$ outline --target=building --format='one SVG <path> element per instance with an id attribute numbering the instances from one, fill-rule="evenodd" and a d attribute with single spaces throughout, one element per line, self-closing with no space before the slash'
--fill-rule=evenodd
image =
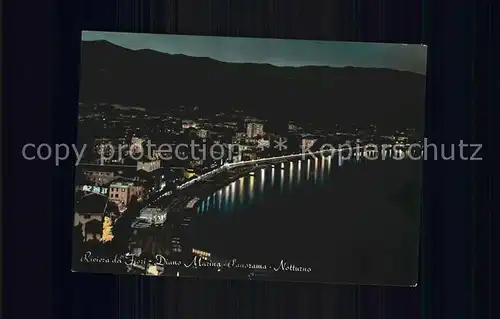
<path id="1" fill-rule="evenodd" d="M 105 196 L 107 197 L 108 195 L 108 189 L 107 187 L 92 185 L 77 185 L 76 187 L 76 191 L 81 191 L 85 193 L 86 195 L 90 195 L 87 193 L 92 193 Z"/>
<path id="2" fill-rule="evenodd" d="M 196 129 L 198 125 L 197 124 L 197 123 L 191 120 L 182 120 L 182 127 L 183 129 L 187 129 L 191 128 Z"/>
<path id="3" fill-rule="evenodd" d="M 236 122 L 231 121 L 227 122 L 219 123 L 215 124 L 215 127 L 222 128 L 230 129 L 235 130 L 238 128 L 238 123 Z"/>
<path id="4" fill-rule="evenodd" d="M 247 130 L 246 132 L 248 137 L 250 138 L 254 138 L 259 137 L 264 135 L 264 125 L 260 123 L 248 123 L 247 126 Z"/>
<path id="5" fill-rule="evenodd" d="M 302 128 L 296 124 L 292 121 L 291 120 L 288 124 L 288 132 L 292 133 L 296 133 L 302 131 Z"/>
<path id="6" fill-rule="evenodd" d="M 188 180 L 193 178 L 198 176 L 197 175 L 195 171 L 193 170 L 195 169 L 190 168 L 185 168 L 183 174 L 184 174 L 184 178 Z"/>
<path id="7" fill-rule="evenodd" d="M 131 252 L 135 255 L 148 254 L 152 254 L 161 253 L 160 248 L 157 243 L 155 236 L 151 231 L 150 227 L 140 227 L 134 229 L 135 236 L 134 236 L 132 241 L 129 244 L 129 248 Z"/>
<path id="8" fill-rule="evenodd" d="M 113 140 L 113 139 L 105 137 L 98 137 L 94 138 L 94 146 L 103 145 L 112 144 Z"/>
<path id="9" fill-rule="evenodd" d="M 257 123 L 261 121 L 257 118 L 249 116 L 246 116 L 244 120 L 245 123 L 256 122 L 257 122 Z"/>
<path id="10" fill-rule="evenodd" d="M 130 146 L 128 150 L 128 152 L 130 155 L 134 155 L 143 154 L 144 152 L 144 144 L 148 142 L 148 140 L 141 138 L 136 137 L 132 137 L 131 140 Z"/>
<path id="11" fill-rule="evenodd" d="M 301 147 L 303 151 L 306 150 L 308 150 L 316 143 L 317 139 L 313 138 L 303 138 L 302 140 Z"/>
<path id="12" fill-rule="evenodd" d="M 168 213 L 167 215 L 167 210 L 165 210 L 158 208 L 153 208 L 147 207 L 149 208 L 145 208 L 140 211 L 140 215 L 137 219 L 144 222 L 148 223 L 151 225 L 160 225 L 164 223 L 167 219 Z"/>
<path id="13" fill-rule="evenodd" d="M 245 140 L 246 138 L 246 133 L 244 132 L 236 132 L 234 136 L 232 138 L 232 142 L 233 144 L 237 144 Z"/>
<path id="14" fill-rule="evenodd" d="M 122 159 L 127 156 L 130 150 L 129 149 L 129 145 L 126 143 L 124 138 L 120 138 L 117 147 L 117 149 L 113 150 L 114 154 L 113 153 L 113 158 L 109 161 L 112 163 L 116 163 L 123 164 L 124 160 Z"/>
<path id="15" fill-rule="evenodd" d="M 144 186 L 144 196 L 145 194 L 161 190 L 169 184 L 173 183 L 174 178 L 172 172 L 169 170 L 165 170 L 161 169 L 159 170 L 155 170 L 150 172 L 143 170 L 137 171 L 134 177 L 136 178 L 135 182 L 139 183 Z"/>
<path id="16" fill-rule="evenodd" d="M 197 159 L 195 160 L 191 160 L 189 161 L 189 165 L 193 168 L 198 169 L 203 166 L 204 162 L 202 159 Z"/>
<path id="17" fill-rule="evenodd" d="M 257 141 L 258 145 L 258 148 L 262 149 L 267 148 L 271 147 L 270 146 L 270 140 L 264 139 L 262 138 Z"/>
<path id="18" fill-rule="evenodd" d="M 252 144 L 238 144 L 238 151 L 240 152 L 251 151 L 255 149 L 256 147 L 256 145 Z"/>
<path id="19" fill-rule="evenodd" d="M 181 253 L 182 251 L 182 246 L 180 240 L 180 239 L 181 238 L 173 236 L 175 237 L 172 237 L 171 246 L 172 244 L 172 252 L 175 253 Z"/>
<path id="20" fill-rule="evenodd" d="M 231 162 L 234 163 L 238 163 L 242 161 L 242 154 L 236 154 L 238 155 L 233 155 L 231 159 Z"/>
<path id="21" fill-rule="evenodd" d="M 158 159 L 144 159 L 140 161 L 137 161 L 137 171 L 143 170 L 147 172 L 152 172 L 161 168 L 161 161 Z"/>
<path id="22" fill-rule="evenodd" d="M 133 255 L 134 254 L 135 256 L 139 256 L 141 255 L 143 250 L 142 247 L 142 242 L 138 241 L 140 242 L 131 242 L 129 245 L 129 249 Z"/>
<path id="23" fill-rule="evenodd" d="M 107 198 L 99 195 L 93 194 L 90 195 L 77 192 L 76 197 L 74 215 L 74 226 L 81 226 L 84 241 L 93 240 L 93 239 L 100 240 L 102 235 L 102 224 L 104 215 L 104 211 L 107 203 Z"/>
<path id="24" fill-rule="evenodd" d="M 93 240 L 101 241 L 102 239 L 103 227 L 103 222 L 100 221 L 95 219 L 91 219 L 91 220 L 87 222 L 85 226 L 84 237 L 84 241 L 88 241 Z"/>
<path id="25" fill-rule="evenodd" d="M 130 144 L 133 145 L 142 145 L 145 141 L 144 139 L 136 137 L 132 137 L 131 140 Z"/>
<path id="26" fill-rule="evenodd" d="M 196 133 L 198 137 L 204 139 L 204 138 L 208 138 L 209 132 L 208 130 L 204 129 L 198 129 Z"/>
<path id="27" fill-rule="evenodd" d="M 105 162 L 109 162 L 112 160 L 108 158 L 113 155 L 115 147 L 114 148 L 113 140 L 112 140 L 108 138 L 95 138 L 94 141 L 94 151 L 99 155 L 101 160 Z"/>
<path id="28" fill-rule="evenodd" d="M 109 183 L 117 179 L 118 177 L 115 173 L 114 171 L 98 170 L 89 170 L 84 172 L 85 178 L 90 182 L 98 186 L 104 185 Z"/>
<path id="29" fill-rule="evenodd" d="M 155 149 L 149 149 L 148 152 L 149 150 L 151 154 L 148 154 L 149 159 L 153 160 L 160 159 L 158 160 L 162 159 L 163 152 L 161 150 Z"/>
<path id="30" fill-rule="evenodd" d="M 137 185 L 132 182 L 128 182 L 120 181 L 121 182 L 112 183 L 109 188 L 109 199 L 119 206 L 126 206 L 129 204 L 132 197 L 135 196 L 139 199 L 143 196 L 144 188 L 141 186 Z"/>
<path id="31" fill-rule="evenodd" d="M 207 258 L 211 257 L 211 254 L 208 252 L 196 249 L 192 249 L 192 252 L 194 255 L 202 257 Z"/>
<path id="32" fill-rule="evenodd" d="M 257 154 L 253 151 L 244 151 L 241 156 L 241 159 L 239 160 L 256 160 L 257 158 Z"/>

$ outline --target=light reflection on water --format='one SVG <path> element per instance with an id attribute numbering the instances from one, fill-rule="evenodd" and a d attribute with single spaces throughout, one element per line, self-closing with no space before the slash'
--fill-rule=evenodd
<path id="1" fill-rule="evenodd" d="M 301 159 L 256 170 L 253 175 L 249 175 L 242 177 L 210 195 L 198 205 L 197 213 L 200 215 L 211 213 L 237 211 L 239 206 L 247 206 L 258 200 L 262 200 L 267 197 L 276 196 L 276 192 L 282 195 L 288 193 L 292 192 L 298 187 L 308 184 L 323 184 L 336 169 L 343 165 L 336 157 L 328 157 L 312 159 Z"/>

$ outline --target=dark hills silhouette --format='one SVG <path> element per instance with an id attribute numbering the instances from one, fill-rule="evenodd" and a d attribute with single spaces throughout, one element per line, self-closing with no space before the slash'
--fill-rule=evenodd
<path id="1" fill-rule="evenodd" d="M 380 127 L 393 128 L 411 127 L 420 131 L 424 126 L 425 76 L 415 73 L 385 69 L 348 67 L 338 68 L 319 66 L 293 67 L 279 67 L 267 64 L 235 63 L 226 63 L 207 58 L 172 55 L 151 50 L 131 50 L 103 41 L 82 42 L 82 56 L 80 101 L 86 103 L 106 102 L 145 107 L 149 110 L 160 112 L 173 107 L 196 105 L 205 110 L 221 111 L 233 108 L 241 109 L 272 119 L 295 119 L 314 122 L 321 124 L 360 125 L 375 124 Z"/>

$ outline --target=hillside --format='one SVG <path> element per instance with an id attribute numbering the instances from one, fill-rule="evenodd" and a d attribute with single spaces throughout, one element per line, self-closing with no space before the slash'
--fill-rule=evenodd
<path id="1" fill-rule="evenodd" d="M 342 125 L 355 124 L 374 124 L 387 127 L 411 127 L 419 130 L 423 127 L 425 84 L 425 76 L 409 72 L 391 70 L 348 67 L 342 68 L 320 67 L 280 67 L 264 64 L 247 64 L 225 63 L 210 59 L 167 54 L 149 50 L 132 51 L 104 41 L 82 43 L 82 56 L 80 102 L 105 102 L 139 106 L 154 111 L 164 111 L 171 107 L 197 105 L 201 108 L 216 111 L 237 108 L 268 117 L 309 120 L 320 124 L 337 123 Z"/>

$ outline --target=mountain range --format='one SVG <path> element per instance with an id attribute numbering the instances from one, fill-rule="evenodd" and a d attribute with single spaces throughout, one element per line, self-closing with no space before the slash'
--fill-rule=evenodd
<path id="1" fill-rule="evenodd" d="M 347 67 L 337 68 L 321 66 L 287 67 L 250 63 L 227 63 L 208 58 L 169 54 L 151 50 L 130 50 L 105 41 L 83 41 L 82 46 L 81 66 L 80 103 L 114 103 L 142 107 L 155 112 L 161 112 L 181 106 L 195 106 L 213 113 L 236 108 L 271 120 L 292 119 L 313 122 L 323 125 L 335 124 L 346 125 L 356 124 L 361 125 L 375 124 L 379 127 L 423 129 L 425 105 L 425 75 L 388 69 Z"/>

